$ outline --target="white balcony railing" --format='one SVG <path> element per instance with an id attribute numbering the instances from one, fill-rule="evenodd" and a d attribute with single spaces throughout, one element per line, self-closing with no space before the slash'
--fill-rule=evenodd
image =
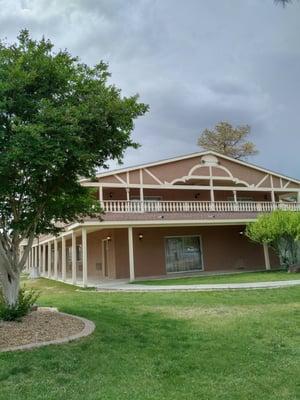
<path id="1" fill-rule="evenodd" d="M 157 212 L 164 213 L 183 213 L 187 212 L 191 213 L 198 212 L 252 212 L 256 213 L 263 212 L 270 212 L 278 209 L 283 210 L 300 211 L 300 203 L 290 203 L 276 202 L 278 203 L 266 202 L 242 201 L 243 202 L 220 201 L 211 202 L 209 201 L 143 201 L 110 200 L 101 202 L 105 212 L 120 213 L 153 213 Z"/>

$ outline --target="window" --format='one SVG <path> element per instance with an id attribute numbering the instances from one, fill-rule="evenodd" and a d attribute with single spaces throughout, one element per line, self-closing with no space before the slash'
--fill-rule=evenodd
<path id="1" fill-rule="evenodd" d="M 180 236 L 176 237 L 166 237 L 165 242 L 166 268 L 168 273 L 173 272 L 185 272 L 203 269 L 202 260 L 202 256 L 201 243 L 200 236 Z"/>

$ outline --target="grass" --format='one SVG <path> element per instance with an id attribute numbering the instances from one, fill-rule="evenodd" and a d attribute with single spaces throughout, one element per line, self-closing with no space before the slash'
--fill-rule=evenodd
<path id="1" fill-rule="evenodd" d="M 204 284 L 243 283 L 273 281 L 295 280 L 300 279 L 300 273 L 288 273 L 285 271 L 264 271 L 262 272 L 245 272 L 229 274 L 204 276 L 206 275 L 198 276 L 169 278 L 163 279 L 141 280 L 136 281 L 131 284 L 157 285 L 183 285 Z"/>
<path id="2" fill-rule="evenodd" d="M 73 287 L 44 279 L 40 279 L 26 284 L 41 289 L 40 304 L 57 307 L 63 311 L 83 316 L 96 322 L 96 330 L 90 337 L 65 345 L 45 347 L 31 351 L 0 354 L 0 400 L 80 400 L 117 400 L 183 400 L 195 399 L 212 400 L 248 400 L 252 399 L 277 400 L 295 400 L 300 398 L 299 374 L 300 350 L 299 330 L 300 318 L 300 292 L 298 287 L 268 290 L 185 293 L 101 293 L 77 290 Z"/>

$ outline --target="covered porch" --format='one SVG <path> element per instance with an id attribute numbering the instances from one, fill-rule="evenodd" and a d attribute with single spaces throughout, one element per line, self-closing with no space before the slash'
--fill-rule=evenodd
<path id="1" fill-rule="evenodd" d="M 118 279 L 128 280 L 132 281 L 140 278 L 178 275 L 183 274 L 194 274 L 258 270 L 275 268 L 279 266 L 278 259 L 270 249 L 251 242 L 243 235 L 245 224 L 230 223 L 224 224 L 207 225 L 196 224 L 191 221 L 188 226 L 183 224 L 167 225 L 161 222 L 152 226 L 141 224 L 136 226 L 125 224 L 121 226 L 81 226 L 68 232 L 57 238 L 50 238 L 40 243 L 35 243 L 28 259 L 28 269 L 36 266 L 41 276 L 85 287 L 94 286 L 102 282 Z"/>

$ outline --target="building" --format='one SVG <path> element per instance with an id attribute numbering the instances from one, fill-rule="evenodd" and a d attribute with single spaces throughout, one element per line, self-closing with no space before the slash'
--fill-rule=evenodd
<path id="1" fill-rule="evenodd" d="M 98 174 L 96 182 L 85 179 L 80 180 L 82 185 L 95 188 L 105 213 L 101 220 L 88 218 L 82 223 L 75 223 L 68 225 L 59 237 L 42 236 L 34 244 L 27 263 L 27 269 L 37 265 L 42 276 L 83 285 L 93 285 L 106 279 L 133 279 L 192 272 L 260 270 L 279 267 L 279 261 L 271 249 L 251 242 L 243 235 L 246 223 L 256 219 L 259 214 L 278 209 L 289 210 L 300 210 L 300 181 L 211 151 L 208 151 Z"/>

